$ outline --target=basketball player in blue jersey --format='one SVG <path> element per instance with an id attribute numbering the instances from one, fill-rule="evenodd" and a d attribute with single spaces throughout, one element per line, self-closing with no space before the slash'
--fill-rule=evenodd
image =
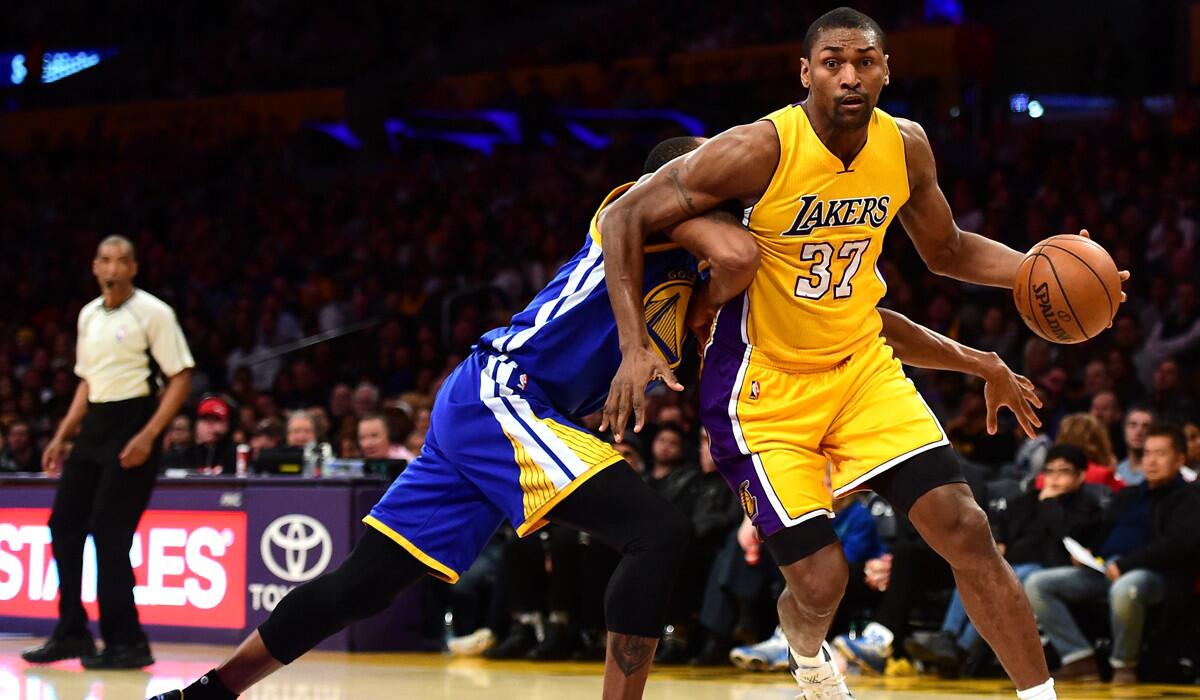
<path id="1" fill-rule="evenodd" d="M 688 521 L 623 462 L 618 452 L 580 426 L 579 418 L 601 409 L 621 358 L 617 329 L 609 301 L 596 218 L 584 246 L 508 326 L 485 334 L 469 357 L 447 378 L 436 399 L 424 448 L 364 519 L 367 531 L 338 569 L 294 589 L 226 661 L 191 685 L 159 696 L 158 700 L 230 700 L 352 622 L 385 610 L 400 591 L 426 574 L 453 583 L 472 562 L 505 518 L 524 537 L 550 522 L 585 531 L 618 550 L 623 556 L 608 585 L 605 608 L 608 643 L 603 698 L 640 698 L 666 614 L 671 585 L 691 534 Z M 677 367 L 685 351 L 685 318 L 701 259 L 708 273 L 701 290 L 708 303 L 724 303 L 750 284 L 758 264 L 757 251 L 735 214 L 719 209 L 649 238 L 644 253 L 646 328 L 667 365 Z M 954 369 L 956 344 L 891 313 L 884 327 L 906 361 Z M 649 155 L 646 172 L 698 147 L 702 139 L 686 137 L 664 141 Z M 1013 406 L 1021 400 L 1015 379 L 988 396 Z M 603 202 L 601 211 L 634 184 L 616 188 Z"/>

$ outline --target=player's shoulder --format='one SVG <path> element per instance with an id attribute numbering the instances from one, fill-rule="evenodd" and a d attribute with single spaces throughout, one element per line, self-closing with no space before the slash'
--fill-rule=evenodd
<path id="1" fill-rule="evenodd" d="M 778 131 L 774 122 L 766 117 L 755 121 L 733 127 L 715 136 L 711 141 L 720 143 L 728 148 L 748 150 L 754 152 L 771 151 L 778 152 L 780 143 Z"/>
<path id="2" fill-rule="evenodd" d="M 710 139 L 692 154 L 696 158 L 703 159 L 707 162 L 714 161 L 724 162 L 732 165 L 739 164 L 754 164 L 760 166 L 767 163 L 776 164 L 780 158 L 782 141 L 776 125 L 768 119 L 761 119 L 754 122 L 735 126 L 720 133 Z"/>
<path id="3" fill-rule="evenodd" d="M 929 141 L 928 136 L 924 129 L 918 122 L 904 118 L 898 117 L 891 117 L 904 140 L 906 149 L 915 146 L 920 146 L 929 147 Z"/>
<path id="4" fill-rule="evenodd" d="M 902 138 L 906 167 L 911 185 L 926 183 L 932 179 L 934 169 L 934 158 L 931 145 L 928 136 L 922 126 L 916 121 L 897 117 L 893 119 Z"/>

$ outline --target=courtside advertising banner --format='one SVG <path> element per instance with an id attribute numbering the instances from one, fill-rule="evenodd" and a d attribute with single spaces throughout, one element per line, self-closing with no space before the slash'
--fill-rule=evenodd
<path id="1" fill-rule="evenodd" d="M 148 510 L 142 517 L 129 553 L 136 579 L 134 595 L 143 624 L 242 630 L 246 623 L 247 518 L 245 512 L 206 510 Z M 0 508 L 0 617 L 56 619 L 58 615 L 58 575 L 51 548 L 48 508 Z M 99 619 L 96 601 L 96 561 L 94 545 L 90 536 L 85 546 L 82 597 L 91 620 Z"/>

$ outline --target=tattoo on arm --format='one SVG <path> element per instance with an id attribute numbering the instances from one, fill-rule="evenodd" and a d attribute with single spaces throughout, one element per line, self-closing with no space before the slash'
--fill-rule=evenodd
<path id="1" fill-rule="evenodd" d="M 668 179 L 674 187 L 681 207 L 690 214 L 694 216 L 697 212 L 690 193 L 681 183 L 679 177 L 680 173 L 679 168 L 673 167 L 668 173 Z"/>
<path id="2" fill-rule="evenodd" d="M 657 639 L 611 633 L 612 638 L 609 645 L 609 651 L 618 667 L 627 678 L 631 676 L 650 663 L 653 657 Z"/>

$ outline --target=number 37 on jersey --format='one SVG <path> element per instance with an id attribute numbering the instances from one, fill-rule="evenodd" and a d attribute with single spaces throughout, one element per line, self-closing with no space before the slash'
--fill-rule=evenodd
<path id="1" fill-rule="evenodd" d="M 850 297 L 853 293 L 854 278 L 862 266 L 864 256 L 872 241 L 871 237 L 861 239 L 837 241 L 811 241 L 803 243 L 799 255 L 802 270 L 807 266 L 807 273 L 797 276 L 794 293 L 796 297 L 812 300 L 821 300 L 832 290 L 834 300 Z"/>

